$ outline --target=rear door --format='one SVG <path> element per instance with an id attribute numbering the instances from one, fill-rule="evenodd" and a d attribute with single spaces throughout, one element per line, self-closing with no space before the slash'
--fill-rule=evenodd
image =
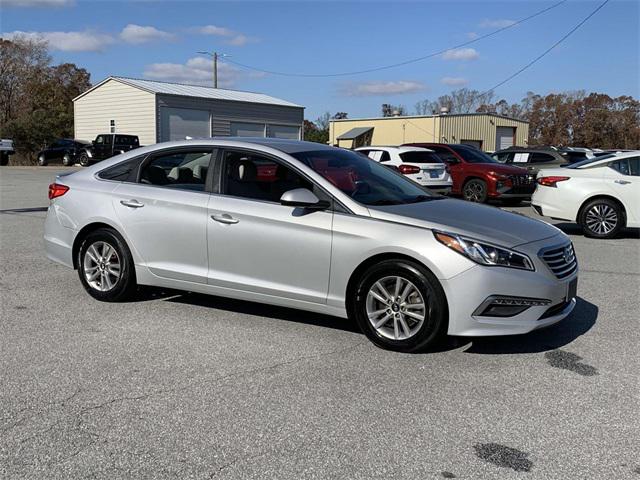
<path id="1" fill-rule="evenodd" d="M 604 177 L 608 187 L 624 205 L 629 223 L 633 223 L 636 227 L 640 221 L 640 157 L 631 157 L 615 161 L 610 163 L 608 168 L 605 169 Z"/>
<path id="2" fill-rule="evenodd" d="M 113 207 L 131 242 L 151 272 L 159 277 L 207 284 L 208 259 L 207 246 L 207 207 L 209 199 L 206 182 L 213 149 L 209 147 L 186 147 L 157 152 L 144 160 L 134 182 L 123 183 L 116 187 L 113 196 Z"/>
<path id="3" fill-rule="evenodd" d="M 322 199 L 322 194 L 304 177 L 280 159 L 241 149 L 232 149 L 222 152 L 218 191 L 211 195 L 208 214 L 209 284 L 247 292 L 321 304 L 326 302 L 331 250 L 333 213 L 329 211 L 315 211 L 281 205 L 278 201 L 284 192 L 297 188 L 310 188 Z"/>

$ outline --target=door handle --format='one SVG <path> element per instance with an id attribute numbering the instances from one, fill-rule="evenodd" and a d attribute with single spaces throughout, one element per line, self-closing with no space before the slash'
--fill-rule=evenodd
<path id="1" fill-rule="evenodd" d="M 623 185 L 624 185 L 632 183 L 630 181 L 622 180 L 615 180 L 615 184 L 616 183 Z"/>
<path id="2" fill-rule="evenodd" d="M 125 206 L 133 208 L 140 208 L 144 206 L 144 204 L 137 201 L 138 200 L 133 199 L 131 200 L 121 200 L 120 203 Z"/>
<path id="3" fill-rule="evenodd" d="M 231 215 L 227 214 L 218 214 L 214 215 L 211 215 L 211 218 L 216 221 L 220 223 L 227 224 L 236 224 L 240 221 L 239 220 L 232 217 Z"/>

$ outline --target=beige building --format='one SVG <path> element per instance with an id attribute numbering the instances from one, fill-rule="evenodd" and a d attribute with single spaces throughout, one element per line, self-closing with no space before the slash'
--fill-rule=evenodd
<path id="1" fill-rule="evenodd" d="M 331 120 L 330 125 L 330 144 L 346 148 L 355 148 L 368 145 L 397 145 L 418 142 L 457 143 L 473 145 L 485 151 L 490 152 L 513 146 L 526 146 L 528 142 L 528 122 L 495 114 L 474 113 L 470 114 L 446 114 L 426 116 L 404 116 L 357 119 Z"/>
<path id="2" fill-rule="evenodd" d="M 305 108 L 290 102 L 263 94 L 202 86 L 119 77 L 109 77 L 74 99 L 75 139 L 92 140 L 99 134 L 114 133 L 137 135 L 142 146 L 170 140 L 182 140 L 188 137 L 234 136 L 271 137 L 301 139 Z"/>

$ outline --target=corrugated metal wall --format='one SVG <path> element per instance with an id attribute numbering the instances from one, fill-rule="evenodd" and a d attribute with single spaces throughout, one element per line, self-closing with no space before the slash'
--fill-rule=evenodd
<path id="1" fill-rule="evenodd" d="M 459 143 L 465 140 L 473 140 L 481 142 L 483 151 L 495 151 L 496 145 L 497 127 L 515 127 L 515 146 L 526 146 L 528 141 L 528 122 L 520 121 L 492 115 L 484 115 L 472 114 L 470 115 L 452 115 L 379 118 L 365 119 L 354 119 L 334 121 L 330 122 L 330 144 L 335 145 L 339 144 L 337 137 L 356 127 L 374 127 L 372 145 L 399 145 L 404 143 L 425 142 Z M 346 144 L 349 142 L 340 142 Z"/>
<path id="2" fill-rule="evenodd" d="M 74 103 L 74 138 L 91 141 L 99 134 L 110 133 L 110 120 L 114 120 L 116 133 L 138 135 L 141 146 L 156 143 L 155 100 L 155 95 L 114 80 L 109 80 L 94 90 L 79 98 Z"/>
<path id="3" fill-rule="evenodd" d="M 161 121 L 161 109 L 166 107 L 181 108 L 188 108 L 200 110 L 209 110 L 211 114 L 211 128 L 213 136 L 228 136 L 230 132 L 230 125 L 231 121 L 246 122 L 257 122 L 269 124 L 296 126 L 302 128 L 305 110 L 301 107 L 296 107 L 228 101 L 222 100 L 202 99 L 161 94 L 157 94 L 157 113 L 156 117 L 158 142 L 162 140 L 163 136 Z"/>
<path id="4" fill-rule="evenodd" d="M 520 146 L 526 146 L 528 139 L 528 123 L 521 121 L 490 115 L 444 115 L 439 117 L 440 121 L 440 132 L 442 141 L 446 143 L 460 143 L 464 140 L 474 140 L 482 142 L 482 149 L 485 151 L 496 151 L 497 127 L 515 127 L 515 145 Z"/>

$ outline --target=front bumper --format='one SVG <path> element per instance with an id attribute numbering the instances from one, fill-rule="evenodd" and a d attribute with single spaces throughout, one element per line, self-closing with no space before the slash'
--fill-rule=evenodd
<path id="1" fill-rule="evenodd" d="M 528 271 L 499 267 L 489 267 L 477 265 L 450 279 L 441 281 L 449 303 L 449 335 L 470 336 L 484 336 L 521 334 L 549 326 L 560 321 L 570 314 L 576 304 L 576 298 L 567 298 L 570 283 L 579 276 L 577 270 L 567 278 L 558 279 L 538 256 L 539 249 L 567 241 L 559 236 L 546 241 L 536 242 L 516 249 L 528 255 L 534 263 L 536 271 Z M 478 314 L 478 309 L 489 297 L 494 296 L 523 297 L 550 300 L 547 305 L 531 306 L 521 313 L 510 317 L 498 317 L 482 316 Z"/>

